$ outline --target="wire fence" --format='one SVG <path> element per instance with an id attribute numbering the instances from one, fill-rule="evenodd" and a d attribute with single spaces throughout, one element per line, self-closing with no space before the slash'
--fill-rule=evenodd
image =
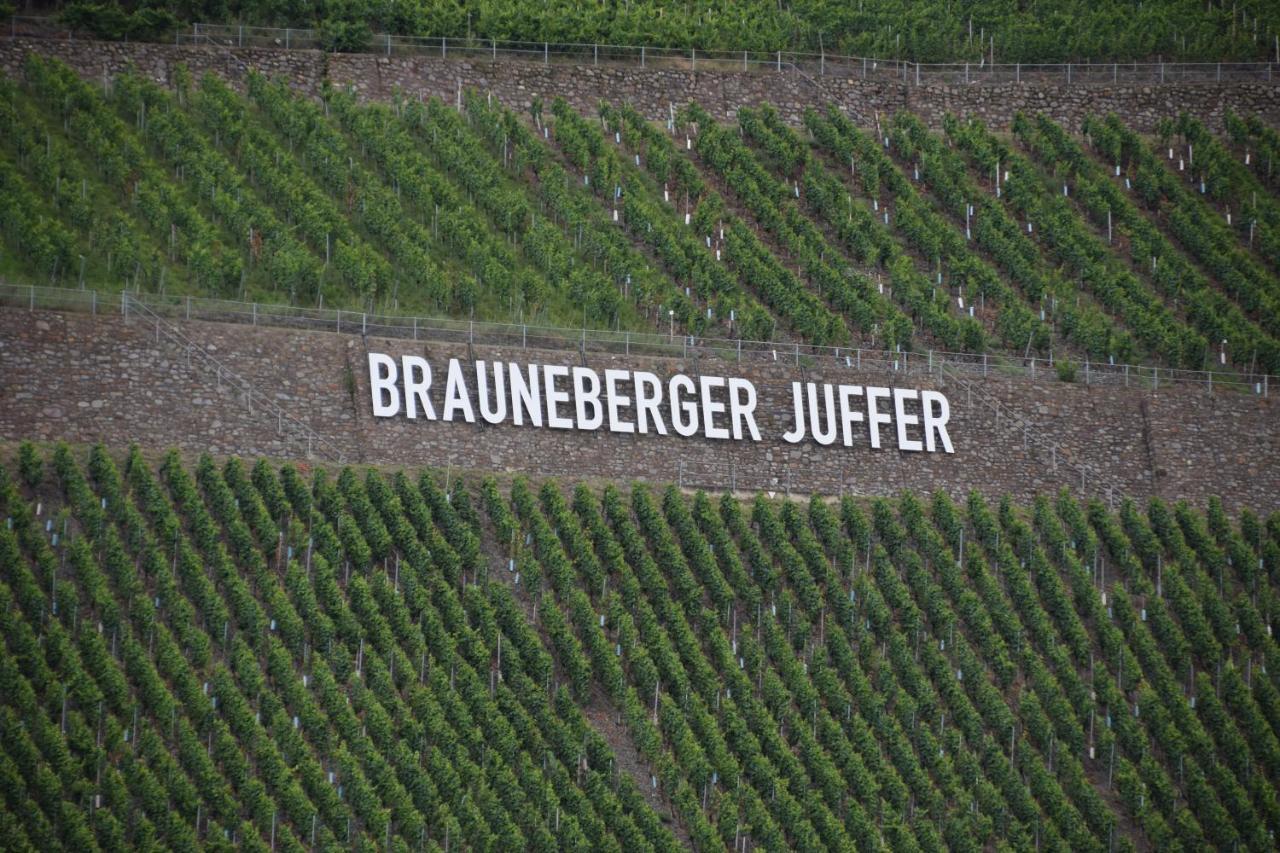
<path id="1" fill-rule="evenodd" d="M 126 292 L 122 292 L 119 297 L 121 313 L 126 317 L 139 317 L 153 325 L 157 343 L 164 339 L 183 350 L 189 367 L 193 358 L 212 371 L 219 389 L 225 383 L 249 409 L 272 416 L 275 420 L 278 436 L 288 436 L 295 443 L 300 454 L 305 443 L 305 458 L 310 459 L 318 455 L 340 464 L 346 461 L 345 455 L 339 447 L 282 406 L 270 395 L 258 390 L 253 383 L 233 370 L 213 354 L 145 302 Z M 90 304 L 96 309 L 96 296 Z"/>
<path id="2" fill-rule="evenodd" d="M 0 283 L 0 305 L 14 309 L 82 312 L 139 319 L 154 328 L 157 343 L 164 339 L 182 349 L 188 361 L 197 359 L 250 408 L 274 418 L 278 432 L 299 455 L 345 463 L 342 450 L 233 371 L 189 335 L 188 320 L 408 339 L 473 346 L 495 346 L 571 352 L 586 360 L 588 352 L 716 361 L 726 364 L 773 364 L 900 373 L 905 377 L 925 377 L 963 391 L 966 407 L 985 409 L 994 426 L 1042 468 L 1049 482 L 1113 502 L 1127 491 L 1104 464 L 1087 461 L 989 391 L 984 379 L 1016 377 L 1060 381 L 1053 366 L 1042 359 L 929 351 L 917 352 L 835 348 L 630 332 L 618 332 L 385 315 L 189 297 L 167 297 L 127 292 L 102 294 L 97 291 Z M 729 452 L 672 459 L 665 476 L 684 488 L 706 488 L 739 492 L 855 494 L 863 487 L 853 466 L 837 474 L 812 462 L 772 461 L 763 456 L 740 458 Z M 1269 395 L 1270 378 L 1265 375 L 1244 379 L 1234 374 L 1128 365 L 1086 366 L 1081 379 L 1092 384 L 1154 389 L 1186 384 Z M 527 472 L 554 476 L 563 472 L 530 458 Z"/>
<path id="3" fill-rule="evenodd" d="M 803 73 L 811 76 L 856 79 L 892 80 L 913 85 L 1030 83 L 1073 86 L 1132 85 L 1196 82 L 1280 82 L 1280 61 L 1230 62 L 1140 62 L 996 63 L 986 58 L 976 62 L 918 63 L 909 60 L 784 51 L 723 51 L 626 45 L 509 41 L 494 39 L 402 36 L 375 33 L 357 45 L 346 45 L 352 52 L 478 61 L 631 67 L 695 71 L 738 71 L 768 73 Z M 321 50 L 327 48 L 321 33 L 314 29 L 261 27 L 232 24 L 195 23 L 160 40 L 174 44 L 242 48 Z M 72 31 L 53 18 L 13 16 L 8 25 L 8 36 L 86 41 L 93 36 Z"/>
<path id="4" fill-rule="evenodd" d="M 1002 354 L 839 347 L 644 332 L 606 330 L 397 315 L 182 296 L 136 293 L 103 293 L 93 290 L 0 283 L 0 305 L 21 308 L 107 314 L 123 314 L 127 305 L 140 306 L 167 320 L 194 320 L 478 346 L 542 350 L 594 354 L 698 360 L 727 365 L 789 365 L 802 368 L 889 372 L 912 376 L 941 377 L 945 374 L 973 379 L 1017 379 L 1157 390 L 1169 386 L 1196 386 L 1210 392 L 1223 390 L 1269 397 L 1271 375 L 1224 368 L 1220 371 L 1190 370 L 1144 365 L 1080 362 Z"/>

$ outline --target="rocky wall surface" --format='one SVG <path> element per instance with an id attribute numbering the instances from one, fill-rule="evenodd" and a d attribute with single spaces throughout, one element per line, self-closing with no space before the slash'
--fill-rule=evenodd
<path id="1" fill-rule="evenodd" d="M 62 60 L 90 80 L 101 81 L 131 70 L 161 84 L 171 84 L 177 68 L 184 64 L 195 79 L 206 73 L 213 73 L 237 85 L 241 84 L 248 70 L 252 68 L 276 78 L 287 80 L 295 90 L 312 95 L 319 95 L 325 74 L 326 58 L 320 51 L 300 50 L 276 50 L 265 48 L 223 48 L 137 43 L 19 38 L 0 38 L 0 71 L 10 76 L 19 75 L 26 56 L 33 53 Z"/>
<path id="2" fill-rule="evenodd" d="M 1075 132 L 1087 115 L 1119 114 L 1130 126 L 1142 133 L 1154 133 L 1161 118 L 1175 118 L 1181 112 L 1189 112 L 1217 132 L 1223 132 L 1225 113 L 1258 114 L 1271 125 L 1280 124 L 1280 70 L 1275 85 L 1260 82 L 1066 86 L 1059 83 L 1013 83 L 989 85 L 928 85 L 903 87 L 906 108 L 933 127 L 939 127 L 945 114 L 976 116 L 993 128 L 1008 128 L 1017 112 L 1044 113 Z"/>
<path id="3" fill-rule="evenodd" d="M 411 97 L 437 95 L 452 102 L 460 87 L 489 91 L 504 104 L 519 111 L 527 110 L 535 96 L 546 102 L 561 96 L 583 113 L 593 114 L 601 101 L 627 102 L 652 120 L 664 120 L 671 110 L 695 100 L 718 119 L 734 120 L 738 108 L 770 103 L 779 108 L 787 122 L 799 124 L 805 108 L 838 101 L 858 124 L 872 125 L 877 112 L 885 116 L 905 106 L 904 87 L 895 81 L 823 79 L 819 81 L 793 73 L 760 71 L 693 71 L 686 68 L 660 65 L 643 69 L 632 67 L 462 61 L 423 57 L 383 57 L 365 54 L 331 55 L 329 75 L 334 84 L 353 88 L 360 96 L 373 99 L 388 98 L 397 90 Z"/>
<path id="4" fill-rule="evenodd" d="M 665 119 L 671 106 L 695 100 L 717 118 L 732 119 L 739 108 L 768 102 L 777 106 L 787 121 L 798 124 L 806 107 L 838 103 L 861 125 L 870 126 L 881 116 L 907 107 L 937 128 L 946 112 L 979 116 L 994 128 L 1006 128 L 1018 111 L 1043 111 L 1076 130 L 1087 113 L 1119 112 L 1139 131 L 1152 132 L 1158 119 L 1189 110 L 1220 131 L 1224 113 L 1258 114 L 1271 124 L 1280 124 L 1280 72 L 1273 83 L 1257 82 L 1073 85 L 1028 74 L 1024 82 L 992 84 L 983 81 L 948 83 L 880 78 L 813 76 L 785 70 L 692 69 L 682 63 L 652 63 L 647 67 L 506 61 L 491 62 L 423 55 L 325 54 L 319 51 L 10 38 L 0 38 L 0 70 L 14 75 L 29 52 L 58 57 L 92 79 L 103 79 L 133 68 L 157 81 L 168 82 L 181 62 L 196 75 L 211 71 L 238 85 L 250 67 L 287 80 L 295 90 L 317 96 L 325 83 L 352 88 L 364 98 L 387 99 L 396 94 L 454 99 L 460 87 L 489 91 L 511 108 L 524 111 L 535 98 L 563 97 L 585 114 L 593 112 L 601 100 L 630 103 L 653 120 Z"/>
<path id="5" fill-rule="evenodd" d="M 960 497 L 973 488 L 993 497 L 1007 493 L 1021 500 L 1063 489 L 1106 498 L 1159 496 L 1199 501 L 1218 493 L 1230 509 L 1280 510 L 1280 406 L 1275 399 L 1187 386 L 1145 390 L 999 377 L 964 382 L 929 372 L 867 371 L 832 361 L 803 368 L 792 363 L 738 364 L 586 354 L 586 365 L 595 368 L 650 369 L 664 380 L 675 373 L 743 376 L 756 384 L 761 442 L 571 431 L 498 424 L 373 418 L 368 383 L 367 352 L 423 355 L 438 373 L 434 393 L 441 394 L 448 358 L 572 365 L 582 363 L 579 353 L 475 347 L 226 324 L 186 322 L 180 330 L 340 450 L 347 462 L 552 475 L 572 479 L 645 480 L 741 491 L 881 495 L 941 489 Z M 227 379 L 139 318 L 4 309 L 0 311 L 0 437 L 178 448 L 194 452 L 300 458 L 323 450 L 259 403 L 251 406 Z M 953 454 L 872 450 L 864 439 L 850 447 L 784 443 L 781 436 L 792 424 L 791 382 L 807 381 L 940 389 L 950 398 Z"/>

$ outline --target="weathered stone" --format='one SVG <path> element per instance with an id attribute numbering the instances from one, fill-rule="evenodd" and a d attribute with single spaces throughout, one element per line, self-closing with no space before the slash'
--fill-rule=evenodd
<path id="1" fill-rule="evenodd" d="M 374 54 L 325 54 L 318 51 L 11 38 L 0 40 L 0 70 L 16 75 L 29 52 L 57 57 L 89 78 L 101 81 L 131 68 L 157 82 L 170 83 L 178 64 L 185 64 L 195 78 L 210 71 L 241 87 L 250 68 L 288 81 L 293 89 L 316 97 L 326 79 L 337 88 L 352 87 L 360 98 L 388 100 L 396 91 L 408 97 L 437 96 L 453 102 L 459 86 L 492 92 L 504 105 L 525 112 L 536 96 L 546 101 L 559 95 L 583 113 L 593 113 L 601 100 L 630 103 L 652 120 L 665 120 L 671 108 L 695 100 L 717 119 L 732 120 L 740 107 L 773 103 L 788 123 L 799 124 L 805 108 L 837 103 L 864 127 L 905 107 L 936 128 L 946 113 L 982 118 L 992 128 L 1006 129 L 1018 111 L 1044 111 L 1076 131 L 1086 114 L 1120 113 L 1138 132 L 1153 132 L 1158 119 L 1185 110 L 1201 118 L 1213 130 L 1222 131 L 1225 112 L 1259 115 L 1271 125 L 1280 124 L 1280 73 L 1274 81 L 1096 85 L 1065 85 L 1059 75 L 1024 74 L 1020 83 L 955 83 L 837 76 L 814 78 L 789 71 L 693 70 L 683 67 L 589 66 L 559 63 L 465 61 L 422 55 L 386 57 Z"/>
<path id="2" fill-rule="evenodd" d="M 761 442 L 577 432 L 512 426 L 372 418 L 365 352 L 424 355 L 440 370 L 449 357 L 468 358 L 467 345 L 378 338 L 190 321 L 181 329 L 269 397 L 288 383 L 288 412 L 340 448 L 348 462 L 526 472 L 543 476 L 684 482 L 685 486 L 878 495 L 942 490 L 960 498 L 973 488 L 991 497 L 1008 493 L 1021 500 L 1065 488 L 1088 495 L 1203 499 L 1219 493 L 1229 509 L 1280 510 L 1280 406 L 1275 399 L 1186 385 L 1162 386 L 1159 391 L 992 376 L 974 381 L 974 396 L 954 381 L 942 383 L 924 367 L 900 371 L 847 368 L 842 361 L 805 368 L 784 362 L 733 363 L 634 357 L 587 352 L 588 366 L 650 370 L 665 378 L 676 372 L 745 376 L 756 384 Z M 177 345 L 157 344 L 152 324 L 109 317 L 0 308 L 0 437 L 14 441 L 32 437 L 123 446 L 135 441 L 151 447 L 295 458 L 307 456 L 307 439 L 257 402 L 251 406 L 195 357 L 189 370 Z M 872 450 L 863 442 L 851 448 L 785 444 L 781 437 L 791 423 L 790 383 L 797 380 L 941 389 L 950 397 L 955 455 Z M 578 354 L 475 346 L 475 358 L 567 364 L 578 363 Z"/>

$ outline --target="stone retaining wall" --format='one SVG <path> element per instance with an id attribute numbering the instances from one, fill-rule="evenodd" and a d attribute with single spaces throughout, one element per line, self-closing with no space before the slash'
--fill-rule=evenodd
<path id="1" fill-rule="evenodd" d="M 181 329 L 332 442 L 353 462 L 553 475 L 573 479 L 647 480 L 723 489 L 891 495 L 907 490 L 1011 494 L 1021 500 L 1064 488 L 1090 495 L 1203 499 L 1217 493 L 1231 509 L 1280 510 L 1280 404 L 1274 399 L 1183 386 L 1152 391 L 992 376 L 973 383 L 974 393 L 934 375 L 863 371 L 832 362 L 805 369 L 788 364 L 740 365 L 586 354 L 588 366 L 651 370 L 664 379 L 676 372 L 744 376 L 758 387 L 761 443 L 542 429 L 523 426 L 373 419 L 368 389 L 366 352 L 423 354 L 437 370 L 437 392 L 448 357 L 573 364 L 579 357 L 555 352 L 440 344 L 190 321 Z M 6 309 L 0 311 L 0 437 L 181 448 L 188 451 L 305 458 L 307 439 L 280 426 L 273 414 L 249 406 L 209 369 L 140 319 Z M 851 448 L 787 444 L 780 438 L 791 422 L 790 382 L 798 380 L 941 389 L 951 398 L 954 455 L 871 450 L 864 441 Z"/>
<path id="2" fill-rule="evenodd" d="M 1086 113 L 1118 112 L 1138 130 L 1150 133 L 1159 119 L 1188 109 L 1218 131 L 1225 111 L 1261 115 L 1269 124 L 1280 124 L 1280 74 L 1274 83 L 1171 83 L 1160 85 L 1065 85 L 1031 79 L 1019 84 L 945 84 L 829 77 L 813 78 L 792 72 L 703 70 L 657 65 L 648 68 L 442 59 L 423 56 L 381 56 L 373 54 L 326 54 L 312 50 L 284 50 L 12 38 L 0 40 L 0 70 L 13 75 L 29 52 L 58 57 L 92 79 L 108 77 L 132 67 L 161 83 L 169 81 L 178 63 L 185 63 L 195 75 L 210 71 L 238 83 L 249 67 L 287 78 L 295 89 L 316 96 L 326 79 L 336 86 L 352 86 L 363 98 L 386 99 L 398 90 L 411 97 L 436 95 L 451 101 L 460 87 L 490 91 L 509 107 L 524 111 L 536 95 L 546 101 L 561 95 L 583 113 L 593 112 L 600 100 L 631 103 L 652 119 L 665 119 L 670 105 L 696 100 L 714 116 L 731 120 L 741 106 L 775 103 L 788 121 L 797 123 L 806 107 L 839 102 L 860 125 L 871 126 L 877 117 L 907 107 L 937 128 L 946 112 L 977 115 L 994 128 L 1006 128 L 1017 111 L 1043 111 L 1076 130 Z"/>
<path id="3" fill-rule="evenodd" d="M 326 55 L 317 51 L 253 48 L 227 49 L 207 47 L 136 43 L 18 38 L 0 38 L 0 72 L 11 76 L 19 74 L 26 55 L 33 53 L 62 60 L 90 80 L 104 80 L 131 69 L 148 78 L 164 84 L 170 83 L 177 67 L 184 64 L 196 79 L 209 71 L 234 83 L 242 81 L 249 67 L 288 81 L 294 89 L 312 95 L 319 95 L 325 74 Z"/>

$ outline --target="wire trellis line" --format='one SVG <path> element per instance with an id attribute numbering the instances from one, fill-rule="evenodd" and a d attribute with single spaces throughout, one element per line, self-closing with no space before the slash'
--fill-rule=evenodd
<path id="1" fill-rule="evenodd" d="M 1021 380 L 1060 382 L 1055 359 L 1001 354 L 815 345 L 792 342 L 747 340 L 637 331 L 621 331 L 399 315 L 185 296 L 128 292 L 128 303 L 170 320 L 194 320 L 467 345 L 568 352 L 584 359 L 591 354 L 707 361 L 724 365 L 772 365 L 811 369 L 891 372 L 909 376 L 944 378 L 943 371 L 973 380 Z M 1196 386 L 1209 392 L 1224 390 L 1266 397 L 1277 378 L 1261 372 L 1227 369 L 1212 371 L 1087 361 L 1072 364 L 1073 381 L 1079 384 L 1157 390 L 1173 386 Z M 119 293 L 0 282 L 0 305 L 20 308 L 99 313 L 122 299 Z"/>
<path id="2" fill-rule="evenodd" d="M 420 37 L 380 33 L 371 35 L 349 52 L 473 61 L 625 67 L 696 71 L 798 73 L 831 78 L 890 80 L 917 85 L 935 84 L 952 85 L 1027 83 L 1058 86 L 1125 85 L 1226 82 L 1280 82 L 1280 40 L 1275 61 L 1176 62 L 1156 61 L 1093 61 L 1058 63 L 997 63 L 985 57 L 978 62 L 922 63 L 905 59 L 788 51 L 718 50 L 631 45 L 513 41 L 480 38 Z M 300 50 L 322 50 L 325 46 L 321 33 L 315 29 L 266 27 L 198 22 L 155 41 L 182 46 Z M 73 31 L 52 18 L 12 16 L 3 36 L 87 41 L 93 36 Z"/>

